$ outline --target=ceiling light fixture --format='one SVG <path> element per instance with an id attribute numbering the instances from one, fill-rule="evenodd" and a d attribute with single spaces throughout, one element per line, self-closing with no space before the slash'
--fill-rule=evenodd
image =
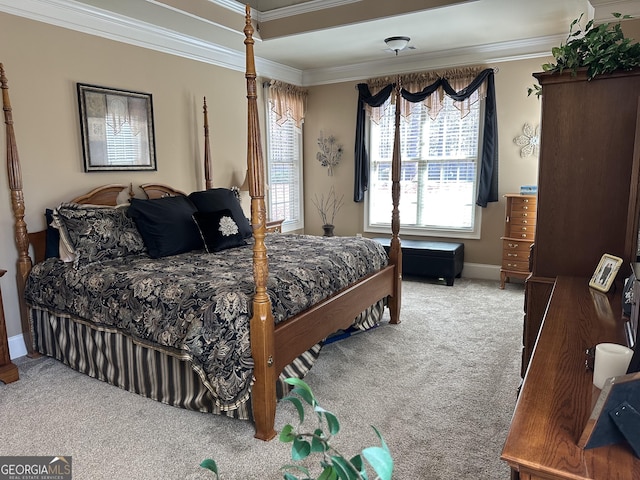
<path id="1" fill-rule="evenodd" d="M 394 37 L 389 37 L 384 40 L 388 47 L 398 55 L 398 52 L 404 50 L 409 45 L 410 38 L 406 36 L 392 36 Z"/>

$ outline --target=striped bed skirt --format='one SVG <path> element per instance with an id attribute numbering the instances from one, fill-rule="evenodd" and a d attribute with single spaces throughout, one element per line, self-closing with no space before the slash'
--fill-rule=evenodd
<path id="1" fill-rule="evenodd" d="M 163 403 L 186 409 L 216 414 L 244 420 L 253 420 L 250 399 L 231 410 L 224 410 L 219 407 L 210 391 L 203 383 L 204 374 L 190 362 L 187 355 L 181 352 L 144 344 L 116 330 L 97 326 L 78 318 L 51 312 L 46 309 L 30 306 L 29 311 L 34 347 L 37 352 L 55 358 L 73 369 L 97 379 Z M 278 398 L 282 398 L 291 388 L 284 380 L 291 377 L 303 378 L 318 358 L 323 344 L 318 343 L 287 366 L 279 377 L 276 387 Z M 355 323 L 362 329 L 367 329 L 378 324 L 382 317 L 385 302 L 381 300 L 358 316 Z"/>

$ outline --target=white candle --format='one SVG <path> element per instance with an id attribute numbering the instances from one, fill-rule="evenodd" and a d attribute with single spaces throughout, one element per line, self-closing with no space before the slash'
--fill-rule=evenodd
<path id="1" fill-rule="evenodd" d="M 601 343 L 596 345 L 595 356 L 593 382 L 597 388 L 602 389 L 606 380 L 611 377 L 626 374 L 630 362 L 633 354 L 633 350 L 621 345 L 610 343 Z"/>

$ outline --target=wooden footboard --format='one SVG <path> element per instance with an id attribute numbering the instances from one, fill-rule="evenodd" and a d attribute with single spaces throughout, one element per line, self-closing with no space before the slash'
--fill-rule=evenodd
<path id="1" fill-rule="evenodd" d="M 357 283 L 335 294 L 296 316 L 275 326 L 275 349 L 276 353 L 275 368 L 278 373 L 298 356 L 298 351 L 302 352 L 314 345 L 318 340 L 314 342 L 313 338 L 321 340 L 341 329 L 347 329 L 352 323 L 354 318 L 372 304 L 372 299 L 381 299 L 394 296 L 394 288 L 395 266 L 389 266 L 384 269 L 368 276 Z"/>

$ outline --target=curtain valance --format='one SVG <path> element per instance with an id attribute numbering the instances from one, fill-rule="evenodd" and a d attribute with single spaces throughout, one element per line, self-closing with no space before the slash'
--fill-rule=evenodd
<path id="1" fill-rule="evenodd" d="M 470 70 L 465 72 L 460 69 L 452 72 L 451 78 L 441 76 L 442 72 L 432 73 L 436 77 L 433 82 L 425 86 L 419 91 L 413 93 L 407 89 L 425 83 L 425 79 L 429 79 L 429 72 L 404 77 L 409 84 L 400 90 L 401 97 L 405 102 L 416 103 L 423 102 L 436 92 L 443 92 L 457 102 L 476 101 L 484 96 L 486 99 L 480 170 L 478 179 L 479 183 L 478 196 L 476 202 L 480 207 L 486 207 L 488 203 L 498 201 L 498 153 L 497 122 L 495 98 L 494 69 L 489 68 L 480 71 L 467 85 L 461 86 L 461 78 L 469 75 Z M 364 201 L 364 194 L 368 187 L 369 160 L 365 140 L 366 107 L 378 107 L 384 105 L 394 89 L 398 80 L 404 85 L 402 75 L 389 83 L 390 78 L 377 79 L 371 82 L 373 90 L 378 90 L 377 94 L 372 94 L 368 82 L 356 85 L 359 91 L 356 130 L 354 202 Z M 441 105 L 441 102 L 432 101 L 431 105 Z M 464 106 L 460 109 L 464 116 Z M 405 109 L 407 115 L 410 109 Z"/>
<path id="2" fill-rule="evenodd" d="M 273 80 L 268 83 L 268 92 L 273 111 L 276 115 L 276 123 L 281 124 L 285 122 L 289 118 L 295 121 L 296 125 L 300 127 L 304 118 L 305 112 L 306 100 L 308 93 L 306 89 L 280 81 Z"/>

